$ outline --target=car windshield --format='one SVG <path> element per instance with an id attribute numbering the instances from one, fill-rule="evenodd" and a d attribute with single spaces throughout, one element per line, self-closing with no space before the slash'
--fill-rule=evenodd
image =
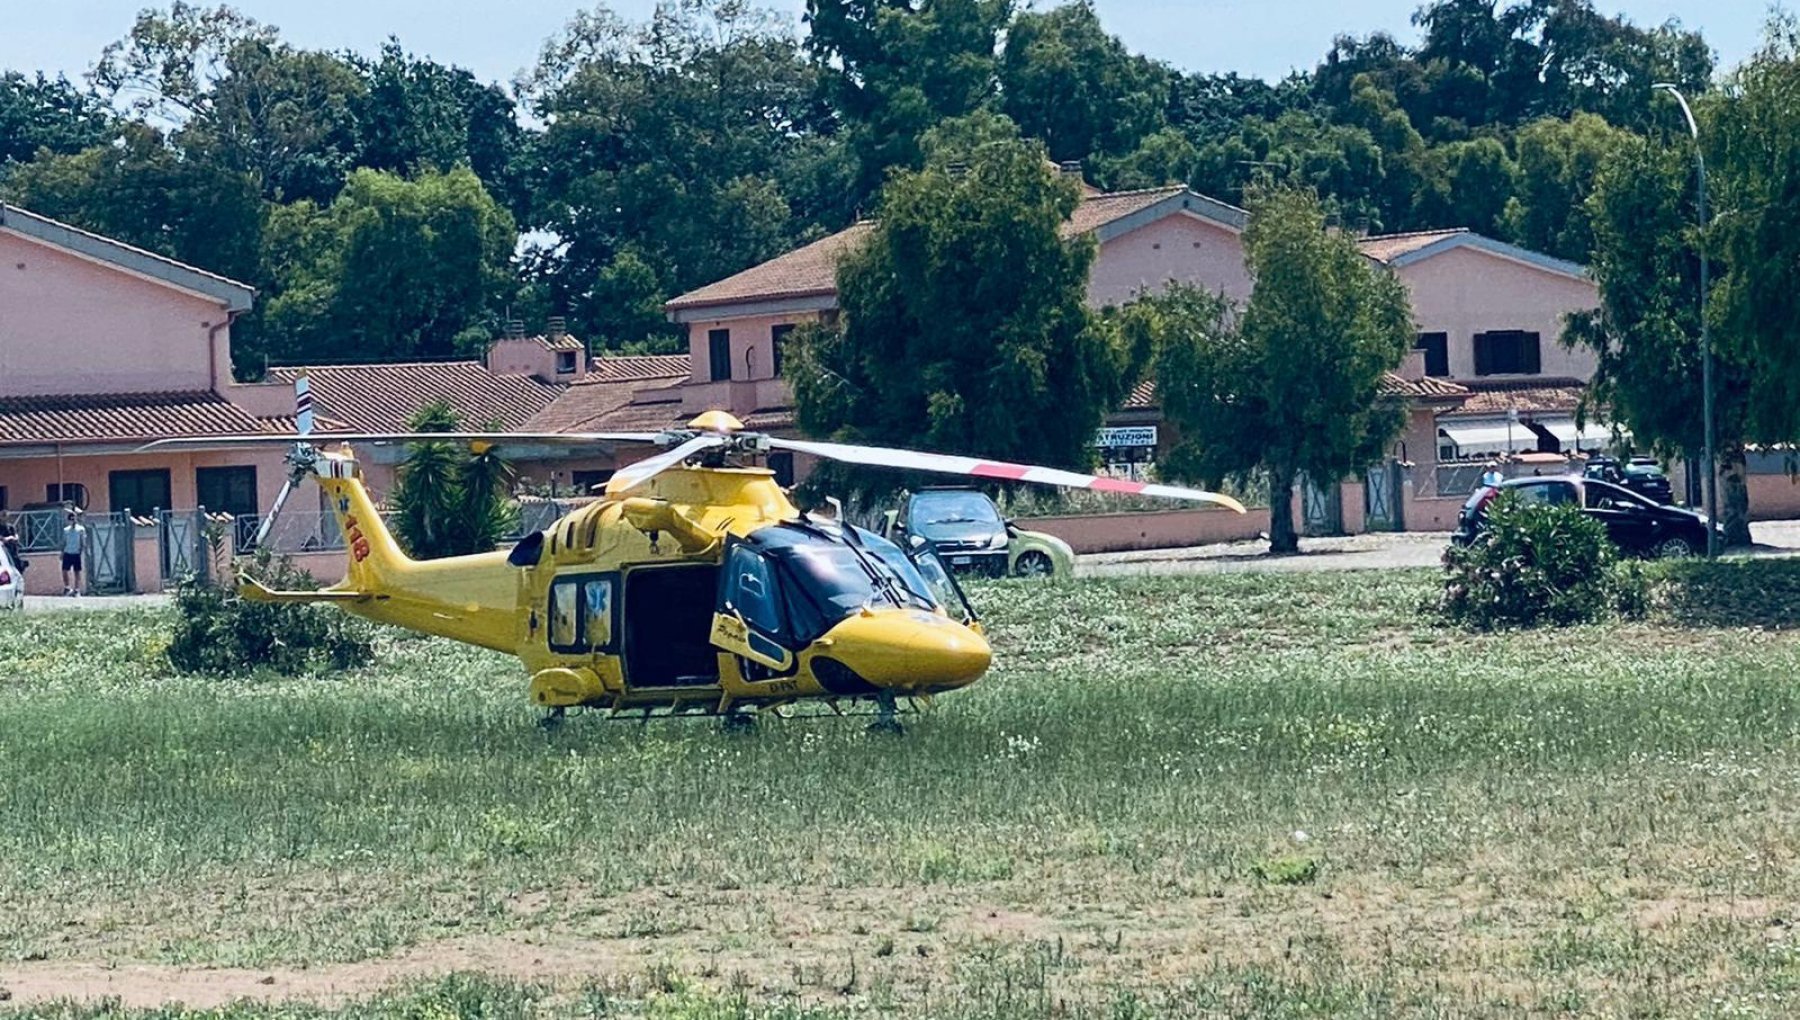
<path id="1" fill-rule="evenodd" d="M 985 524 L 997 529 L 1001 527 L 1002 521 L 991 500 L 984 493 L 969 491 L 924 492 L 913 497 L 909 512 L 911 529 L 930 538 L 934 528 L 972 524 Z"/>

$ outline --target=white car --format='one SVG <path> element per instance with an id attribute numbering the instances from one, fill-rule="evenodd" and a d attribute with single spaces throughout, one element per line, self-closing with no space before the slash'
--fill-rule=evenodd
<path id="1" fill-rule="evenodd" d="M 25 596 L 25 585 L 23 572 L 12 559 L 4 546 L 0 544 L 0 609 L 13 610 L 23 609 Z"/>

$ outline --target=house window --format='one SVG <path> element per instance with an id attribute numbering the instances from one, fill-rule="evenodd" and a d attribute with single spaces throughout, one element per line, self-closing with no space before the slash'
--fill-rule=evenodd
<path id="1" fill-rule="evenodd" d="M 0 486 L 0 512 L 6 511 L 8 507 L 7 500 L 7 490 L 5 486 Z"/>
<path id="2" fill-rule="evenodd" d="M 771 329 L 771 342 L 772 376 L 779 377 L 781 372 L 783 349 L 788 339 L 795 329 L 795 325 L 791 323 L 775 325 Z"/>
<path id="3" fill-rule="evenodd" d="M 1537 374 L 1541 371 L 1540 350 L 1540 337 L 1538 333 L 1512 330 L 1481 333 L 1473 337 L 1475 375 Z"/>
<path id="4" fill-rule="evenodd" d="M 577 492 L 584 495 L 595 493 L 608 482 L 614 473 L 612 470 L 574 470 L 571 476 L 573 486 Z"/>
<path id="5" fill-rule="evenodd" d="M 199 505 L 210 511 L 229 513 L 235 516 L 252 516 L 258 513 L 255 468 L 250 466 L 235 467 L 209 467 L 196 469 L 196 491 Z"/>
<path id="6" fill-rule="evenodd" d="M 730 354 L 730 329 L 713 329 L 708 332 L 710 375 L 711 382 L 724 381 L 731 379 Z"/>
<path id="7" fill-rule="evenodd" d="M 1447 334 L 1443 332 L 1418 333 L 1414 349 L 1424 352 L 1424 371 L 1426 376 L 1443 378 L 1450 375 L 1447 350 Z"/>
<path id="8" fill-rule="evenodd" d="M 768 454 L 766 460 L 767 466 L 774 475 L 776 483 L 783 488 L 791 488 L 794 483 L 794 458 L 792 452 L 784 451 L 776 451 Z"/>
<path id="9" fill-rule="evenodd" d="M 53 483 L 47 485 L 45 501 L 52 503 L 68 503 L 82 509 L 87 507 L 89 499 L 85 485 L 81 483 Z"/>
<path id="10" fill-rule="evenodd" d="M 557 352 L 556 365 L 557 374 L 573 374 L 576 370 L 577 364 L 576 353 L 572 351 Z"/>
<path id="11" fill-rule="evenodd" d="M 132 510 L 140 515 L 156 509 L 170 509 L 172 501 L 170 472 L 165 469 L 114 471 L 109 473 L 109 509 L 113 512 Z"/>

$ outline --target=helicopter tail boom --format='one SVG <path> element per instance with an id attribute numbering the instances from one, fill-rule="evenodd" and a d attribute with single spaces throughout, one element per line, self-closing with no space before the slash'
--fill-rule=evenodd
<path id="1" fill-rule="evenodd" d="M 348 562 L 344 580 L 319 592 L 246 592 L 247 598 L 272 597 L 279 601 L 330 601 L 359 616 L 502 651 L 515 649 L 518 606 L 516 570 L 508 566 L 504 551 L 420 561 L 408 557 L 388 529 L 361 478 L 358 466 L 352 455 L 324 455 L 315 466 L 318 482 L 344 534 Z"/>

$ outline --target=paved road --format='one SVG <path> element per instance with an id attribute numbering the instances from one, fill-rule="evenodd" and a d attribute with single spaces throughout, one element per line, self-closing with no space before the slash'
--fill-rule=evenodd
<path id="1" fill-rule="evenodd" d="M 1300 554 L 1289 556 L 1268 556 L 1266 539 L 1171 549 L 1081 555 L 1078 559 L 1079 576 L 1163 575 L 1247 571 L 1292 571 L 1419 568 L 1437 566 L 1449 539 L 1448 533 L 1383 533 L 1342 537 L 1302 539 Z M 168 605 L 168 595 L 139 596 L 37 597 L 27 598 L 26 612 L 65 612 Z M 1800 556 L 1800 520 L 1753 523 L 1754 548 L 1731 555 L 1768 556 Z"/>
<path id="2" fill-rule="evenodd" d="M 1370 534 L 1330 538 L 1302 539 L 1299 555 L 1269 556 L 1266 539 L 1173 549 L 1080 555 L 1077 570 L 1081 576 L 1113 576 L 1137 574 L 1175 574 L 1259 571 L 1389 569 L 1437 566 L 1449 541 L 1449 533 L 1410 532 Z M 1731 554 L 1754 556 L 1800 556 L 1800 521 L 1777 521 L 1752 524 L 1753 548 Z"/>

